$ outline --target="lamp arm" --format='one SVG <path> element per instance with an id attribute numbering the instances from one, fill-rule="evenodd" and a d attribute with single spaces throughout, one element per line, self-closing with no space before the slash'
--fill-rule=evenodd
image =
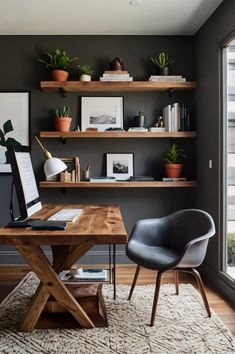
<path id="1" fill-rule="evenodd" d="M 35 138 L 42 149 L 46 158 L 47 159 L 53 158 L 52 157 L 52 156 L 50 152 L 46 149 L 44 147 L 36 135 Z"/>

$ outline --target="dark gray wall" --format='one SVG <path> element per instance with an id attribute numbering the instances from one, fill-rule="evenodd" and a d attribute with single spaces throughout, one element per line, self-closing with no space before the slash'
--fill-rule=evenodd
<path id="1" fill-rule="evenodd" d="M 39 181 L 42 177 L 42 165 L 44 160 L 42 152 L 33 137 L 41 130 L 53 130 L 52 110 L 61 105 L 68 104 L 72 107 L 73 127 L 80 122 L 80 93 L 69 93 L 65 99 L 56 93 L 42 92 L 39 87 L 40 80 L 48 80 L 48 73 L 41 64 L 36 61 L 45 52 L 50 52 L 57 48 L 65 49 L 72 56 L 79 56 L 79 62 L 91 64 L 95 67 L 94 81 L 98 79 L 114 57 L 119 56 L 125 60 L 126 68 L 135 80 L 147 80 L 150 74 L 155 72 L 149 58 L 162 50 L 167 51 L 175 60 L 172 70 L 174 74 L 181 74 L 189 80 L 195 79 L 196 70 L 195 66 L 194 37 L 168 36 L 0 36 L 1 55 L 0 76 L 0 91 L 31 91 L 31 100 L 30 131 L 32 151 L 32 157 L 36 175 Z M 137 219 L 165 215 L 182 208 L 195 207 L 195 189 L 98 189 L 68 189 L 64 195 L 59 189 L 41 189 L 40 194 L 43 203 L 67 202 L 72 203 L 119 203 L 128 234 Z M 82 169 L 87 163 L 91 163 L 91 175 L 100 175 L 104 170 L 104 152 L 134 152 L 136 175 L 153 175 L 157 177 L 162 177 L 162 167 L 161 154 L 167 147 L 169 143 L 168 139 L 149 140 L 127 139 L 102 140 L 98 139 L 84 140 L 69 140 L 65 146 L 56 140 L 43 139 L 43 143 L 54 156 L 80 156 Z M 195 92 L 182 92 L 176 93 L 170 98 L 166 92 L 160 93 L 124 93 L 124 123 L 126 127 L 131 125 L 133 117 L 140 109 L 145 112 L 149 126 L 153 123 L 164 105 L 177 101 L 186 102 L 191 110 L 193 119 L 196 115 L 195 106 Z M 9 219 L 8 207 L 9 203 L 11 175 L 0 175 L 0 225 L 6 224 Z M 190 157 L 186 164 L 186 176 L 195 178 L 194 142 L 189 139 L 175 140 L 184 147 Z M 0 247 L 1 263 L 16 263 L 21 261 L 11 248 Z M 102 261 L 105 254 L 104 248 L 99 248 L 90 253 L 91 257 L 95 260 Z M 119 261 L 125 261 L 123 247 L 119 247 Z M 76 73 L 72 72 L 69 80 L 77 78 Z"/>
<path id="2" fill-rule="evenodd" d="M 197 118 L 198 126 L 197 153 L 198 184 L 197 195 L 197 206 L 210 212 L 214 218 L 216 225 L 217 233 L 215 238 L 210 241 L 207 257 L 207 261 L 204 265 L 204 272 L 208 277 L 212 284 L 217 287 L 235 304 L 234 291 L 234 287 L 228 285 L 225 278 L 220 271 L 221 267 L 220 261 L 222 250 L 222 203 L 221 196 L 222 180 L 221 180 L 223 168 L 222 162 L 220 158 L 222 145 L 222 119 L 221 106 L 222 102 L 221 69 L 221 43 L 235 28 L 235 2 L 232 0 L 224 0 L 221 5 L 196 35 L 197 79 L 198 86 L 197 91 L 197 110 L 198 114 Z M 208 159 L 213 159 L 213 168 L 209 170 L 208 165 Z"/>

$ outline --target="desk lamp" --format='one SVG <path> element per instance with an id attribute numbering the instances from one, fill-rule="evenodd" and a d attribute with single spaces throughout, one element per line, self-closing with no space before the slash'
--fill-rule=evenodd
<path id="1" fill-rule="evenodd" d="M 47 150 L 44 147 L 37 137 L 36 135 L 35 137 L 38 143 L 42 149 L 44 153 L 46 160 L 44 164 L 44 172 L 47 180 L 54 176 L 67 169 L 67 167 L 65 163 L 61 160 L 58 158 L 52 157 L 51 153 Z"/>

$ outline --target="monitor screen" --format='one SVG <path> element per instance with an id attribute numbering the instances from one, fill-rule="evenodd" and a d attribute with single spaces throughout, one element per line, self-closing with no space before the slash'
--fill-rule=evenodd
<path id="1" fill-rule="evenodd" d="M 12 170 L 13 178 L 15 186 L 21 215 L 20 216 L 21 219 L 24 219 L 30 216 L 42 208 L 39 195 L 34 173 L 31 160 L 30 154 L 29 147 L 25 146 L 18 145 L 14 146 L 10 146 L 7 153 Z"/>

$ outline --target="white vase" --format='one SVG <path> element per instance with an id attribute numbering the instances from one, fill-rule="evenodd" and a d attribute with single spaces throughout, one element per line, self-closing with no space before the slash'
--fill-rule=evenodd
<path id="1" fill-rule="evenodd" d="M 80 76 L 80 81 L 91 81 L 91 75 L 83 74 Z"/>

